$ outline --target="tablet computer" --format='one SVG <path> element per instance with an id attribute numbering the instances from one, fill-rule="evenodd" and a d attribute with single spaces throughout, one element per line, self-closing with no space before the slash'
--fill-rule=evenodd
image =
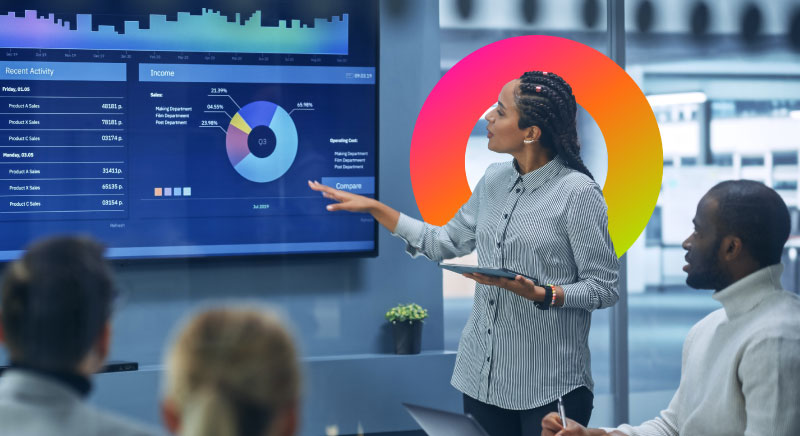
<path id="1" fill-rule="evenodd" d="M 476 266 L 456 264 L 451 264 L 439 263 L 440 267 L 460 274 L 469 273 L 477 273 L 492 276 L 496 276 L 508 278 L 513 280 L 518 275 L 524 275 L 505 268 L 482 267 Z"/>

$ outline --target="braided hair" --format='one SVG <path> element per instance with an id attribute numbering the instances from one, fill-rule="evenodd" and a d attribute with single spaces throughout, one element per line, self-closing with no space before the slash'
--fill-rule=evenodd
<path id="1" fill-rule="evenodd" d="M 518 125 L 521 130 L 536 125 L 542 129 L 542 145 L 556 154 L 562 156 L 568 166 L 584 174 L 593 179 L 592 175 L 580 157 L 580 144 L 578 140 L 576 119 L 577 105 L 570 85 L 561 77 L 551 72 L 531 71 L 523 74 L 520 78 L 520 83 L 515 92 L 515 102 L 520 116 Z"/>

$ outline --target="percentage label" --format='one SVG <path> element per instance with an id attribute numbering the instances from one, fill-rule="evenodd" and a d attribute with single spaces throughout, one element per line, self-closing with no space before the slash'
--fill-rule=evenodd
<path id="1" fill-rule="evenodd" d="M 313 108 L 313 103 L 311 102 L 298 102 L 296 106 L 298 108 Z"/>
<path id="2" fill-rule="evenodd" d="M 224 105 L 220 104 L 208 104 L 207 106 L 207 110 L 222 110 L 224 109 Z"/>
<path id="3" fill-rule="evenodd" d="M 211 88 L 211 94 L 227 94 L 228 92 L 227 88 Z"/>
<path id="4" fill-rule="evenodd" d="M 201 122 L 201 126 L 218 126 L 219 124 L 217 121 L 213 120 L 202 120 Z"/>

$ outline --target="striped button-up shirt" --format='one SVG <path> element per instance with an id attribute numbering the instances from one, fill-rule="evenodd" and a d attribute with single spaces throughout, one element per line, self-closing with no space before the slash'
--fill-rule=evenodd
<path id="1" fill-rule="evenodd" d="M 434 226 L 401 214 L 394 234 L 407 242 L 407 251 L 414 257 L 421 255 L 436 261 L 466 255 L 477 248 L 479 266 L 508 268 L 544 283 L 560 285 L 565 291 L 565 305 L 545 311 L 536 308 L 533 302 L 503 288 L 476 284 L 472 313 L 462 333 L 451 384 L 463 393 L 485 403 L 512 410 L 524 410 L 542 406 L 581 386 L 593 389 L 588 338 L 592 310 L 611 306 L 616 302 L 619 265 L 608 231 L 606 205 L 600 188 L 589 177 L 566 166 L 559 156 L 545 165 L 524 175 L 520 174 L 514 161 L 490 165 L 467 202 L 445 226 Z"/>

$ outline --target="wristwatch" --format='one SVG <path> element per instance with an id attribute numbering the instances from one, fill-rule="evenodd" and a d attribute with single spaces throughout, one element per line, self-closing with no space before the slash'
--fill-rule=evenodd
<path id="1" fill-rule="evenodd" d="M 545 296 L 543 302 L 534 302 L 534 304 L 538 309 L 543 310 L 549 310 L 551 304 L 553 300 L 553 287 L 547 284 L 543 284 L 545 285 L 541 285 L 545 290 Z"/>

